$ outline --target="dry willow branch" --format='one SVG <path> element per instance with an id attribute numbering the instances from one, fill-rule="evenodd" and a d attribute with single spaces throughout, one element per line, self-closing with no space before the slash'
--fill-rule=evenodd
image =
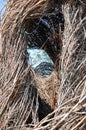
<path id="1" fill-rule="evenodd" d="M 27 17 L 28 19 L 28 25 L 30 22 L 30 20 L 37 16 L 43 15 L 46 11 L 49 5 L 49 1 L 45 0 L 8 0 L 8 1 L 5 13 L 1 22 L 2 26 L 1 34 L 2 40 L 2 50 L 0 60 L 0 129 L 3 130 L 57 130 L 57 129 L 61 130 L 65 129 L 66 130 L 86 130 L 86 13 L 85 15 L 86 10 L 86 6 L 78 0 L 76 0 L 72 3 L 72 7 L 70 7 L 70 2 L 63 3 L 62 8 L 65 21 L 63 39 L 63 43 L 61 56 L 60 60 L 61 66 L 60 72 L 61 80 L 59 91 L 57 90 L 59 93 L 57 101 L 57 105 L 55 109 L 49 114 L 40 121 L 39 118 L 38 111 L 39 107 L 38 94 L 37 88 L 34 87 L 35 78 L 34 74 L 29 65 L 27 65 L 27 60 L 24 54 L 26 47 L 26 41 L 25 36 L 23 30 Z M 41 92 L 40 82 L 38 88 Z"/>

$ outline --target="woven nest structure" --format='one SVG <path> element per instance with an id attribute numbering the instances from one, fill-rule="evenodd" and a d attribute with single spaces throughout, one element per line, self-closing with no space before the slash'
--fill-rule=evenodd
<path id="1" fill-rule="evenodd" d="M 0 129 L 3 130 L 86 130 L 86 6 L 84 2 L 77 0 L 66 1 L 62 1 L 36 0 L 8 0 L 6 7 L 6 10 L 3 16 L 1 23 L 1 34 L 0 49 L 1 47 L 0 54 Z M 27 30 L 30 33 L 35 21 L 40 18 L 44 16 L 48 15 L 51 20 L 51 12 L 52 14 L 51 8 L 54 7 L 56 11 L 54 13 L 58 13 L 57 6 L 61 9 L 60 11 L 64 19 L 63 26 L 59 24 L 59 30 L 57 33 L 54 26 L 53 35 L 52 33 L 48 36 L 52 39 L 49 42 L 49 47 L 45 44 L 40 42 L 37 46 L 40 48 L 43 44 L 46 46 L 43 48 L 50 56 L 55 64 L 55 69 L 50 76 L 46 77 L 38 75 L 31 67 L 27 62 L 28 57 L 27 54 Z M 33 35 L 29 35 L 29 39 L 32 40 Z M 54 50 L 52 54 L 52 46 Z"/>

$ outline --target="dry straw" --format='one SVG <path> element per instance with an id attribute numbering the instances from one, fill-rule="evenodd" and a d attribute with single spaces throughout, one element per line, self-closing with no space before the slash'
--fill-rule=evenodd
<path id="1" fill-rule="evenodd" d="M 24 30 L 27 20 L 28 22 L 28 27 L 31 19 L 35 17 L 40 17 L 38 16 L 45 14 L 48 7 L 49 0 L 8 0 L 5 13 L 2 19 L 1 24 L 2 51 L 0 55 L 0 129 L 3 130 L 61 130 L 86 130 L 86 12 L 86 5 L 77 0 L 67 3 L 63 3 L 62 6 L 64 18 L 65 19 L 63 41 L 62 51 L 60 61 L 61 65 L 61 69 L 59 70 L 61 77 L 61 79 L 58 90 L 58 83 L 52 81 L 50 85 L 54 84 L 55 90 L 58 94 L 57 100 L 57 104 L 52 112 L 45 117 L 40 121 L 38 115 L 39 104 L 38 99 L 38 89 L 42 96 L 44 94 L 41 90 L 42 85 L 42 78 L 40 78 L 41 82 L 37 82 L 37 78 L 35 79 L 34 73 L 31 69 L 27 64 L 27 59 L 25 55 L 26 46 L 26 42 Z M 39 85 L 35 89 L 34 84 Z M 47 84 L 49 88 L 49 83 L 46 83 L 46 87 L 47 89 Z M 44 78 L 43 83 L 45 83 Z"/>

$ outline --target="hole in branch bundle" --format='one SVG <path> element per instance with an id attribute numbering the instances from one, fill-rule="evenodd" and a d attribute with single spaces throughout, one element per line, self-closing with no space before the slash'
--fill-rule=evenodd
<path id="1" fill-rule="evenodd" d="M 60 64 L 55 62 L 57 62 L 57 56 L 58 58 L 61 52 L 62 44 L 62 35 L 64 28 L 64 19 L 61 10 L 61 9 L 58 5 L 54 7 L 53 7 L 46 12 L 46 14 L 44 14 L 41 16 L 37 18 L 32 18 L 28 23 L 28 19 L 26 22 L 25 29 L 27 45 L 28 48 L 27 51 L 29 54 L 29 62 L 32 66 L 33 68 L 37 67 L 36 71 L 37 73 L 37 68 L 39 72 L 39 68 L 39 67 L 36 66 L 40 64 L 41 67 L 40 68 L 41 69 L 43 69 L 43 64 L 45 69 L 45 66 L 49 66 L 50 65 L 49 69 L 51 66 L 52 70 L 53 70 L 55 66 L 53 65 L 56 64 Z M 43 74 L 40 69 L 40 73 L 43 75 Z M 46 58 L 44 58 L 42 57 L 45 55 Z M 42 51 L 45 50 L 45 52 Z M 45 61 L 43 60 L 45 59 Z M 51 64 L 52 62 L 53 64 Z M 37 61 L 38 60 L 40 61 Z M 45 63 L 42 63 L 43 62 Z"/>
<path id="2" fill-rule="evenodd" d="M 37 88 L 39 92 L 40 97 L 38 101 L 39 103 L 39 111 L 38 109 L 39 116 L 39 120 L 41 120 L 42 119 L 54 109 L 57 103 L 57 96 L 58 96 L 56 92 L 57 92 L 59 84 L 59 82 L 57 79 L 57 75 L 55 72 L 53 75 L 52 71 L 53 71 L 58 68 L 59 68 L 59 60 L 58 58 L 61 53 L 62 47 L 62 36 L 64 28 L 64 19 L 60 6 L 57 4 L 51 5 L 53 4 L 49 5 L 52 6 L 45 12 L 47 13 L 43 13 L 43 15 L 36 17 L 29 17 L 30 19 L 27 18 L 25 22 L 24 29 L 25 34 L 26 38 L 26 42 L 27 46 L 26 52 L 28 55 L 28 64 L 31 65 L 31 66 L 37 74 L 40 74 L 35 78 L 39 78 L 40 79 L 36 79 L 37 86 L 38 84 Z M 47 78 L 45 77 L 41 77 L 40 75 L 44 76 L 48 76 Z M 43 106 L 45 107 L 42 107 Z"/>

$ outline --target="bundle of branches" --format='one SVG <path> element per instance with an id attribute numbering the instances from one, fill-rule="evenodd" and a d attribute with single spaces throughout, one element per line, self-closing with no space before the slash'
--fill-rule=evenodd
<path id="1" fill-rule="evenodd" d="M 82 130 L 86 129 L 86 13 L 85 15 L 86 9 L 86 5 L 81 1 L 77 0 L 73 1 L 63 2 L 55 1 L 51 2 L 48 0 L 8 0 L 5 12 L 1 22 L 2 26 L 1 29 L 2 47 L 2 51 L 0 55 L 0 129 L 3 130 L 57 130 L 57 129 L 61 130 L 65 129 L 66 130 Z M 48 9 L 57 3 L 60 6 L 62 6 L 62 10 L 65 22 L 64 23 L 64 31 L 61 39 L 62 41 L 62 47 L 59 58 L 58 60 L 58 55 L 56 61 L 60 60 L 59 61 L 59 68 L 56 62 L 56 68 L 55 73 L 50 75 L 50 77 L 46 78 L 41 77 L 39 81 L 35 73 L 27 63 L 27 57 L 28 59 L 26 48 L 27 50 L 26 33 L 26 24 L 29 29 L 30 22 L 34 19 L 46 14 Z M 47 109 L 46 104 L 42 103 L 41 99 L 39 99 L 39 95 L 44 97 L 44 92 L 41 87 L 44 85 L 49 88 L 49 86 L 57 93 L 55 106 L 52 110 L 48 110 L 50 113 L 45 115 L 41 115 L 42 113 L 42 108 Z M 48 84 L 48 79 L 50 80 Z M 59 84 L 58 82 L 59 79 Z M 59 85 L 59 90 L 58 88 Z"/>

